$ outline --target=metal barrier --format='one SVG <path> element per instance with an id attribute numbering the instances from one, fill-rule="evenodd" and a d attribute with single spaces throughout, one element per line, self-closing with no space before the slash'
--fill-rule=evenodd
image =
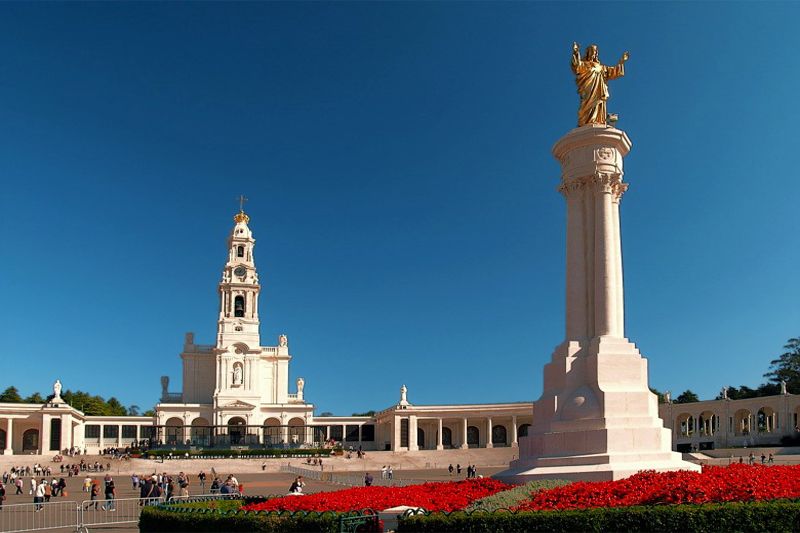
<path id="1" fill-rule="evenodd" d="M 0 511 L 0 533 L 11 533 L 58 529 L 68 529 L 79 532 L 87 532 L 89 527 L 138 522 L 141 509 L 148 505 L 155 505 L 166 501 L 162 496 L 158 498 L 129 498 L 86 500 L 81 502 L 67 501 L 3 505 Z M 220 493 L 190 496 L 176 496 L 170 499 L 171 503 L 187 499 L 225 499 L 238 497 L 238 494 L 221 494 Z"/>
<path id="2" fill-rule="evenodd" d="M 150 505 L 156 505 L 167 501 L 162 497 L 157 498 L 117 498 L 109 500 L 100 499 L 96 500 L 85 500 L 80 504 L 78 521 L 76 531 L 85 532 L 91 527 L 138 522 L 142 507 Z M 173 502 L 190 499 L 223 499 L 238 495 L 216 493 L 191 496 L 174 496 L 168 501 Z"/>
<path id="3" fill-rule="evenodd" d="M 56 501 L 54 502 L 3 505 L 0 515 L 0 532 L 16 532 L 33 531 L 62 528 L 75 528 L 79 518 L 76 501 Z"/>

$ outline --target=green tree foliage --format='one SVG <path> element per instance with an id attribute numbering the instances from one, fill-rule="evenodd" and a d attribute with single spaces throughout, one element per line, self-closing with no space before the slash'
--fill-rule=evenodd
<path id="1" fill-rule="evenodd" d="M 678 404 L 687 403 L 691 403 L 700 401 L 696 393 L 688 389 L 681 394 L 672 402 Z"/>
<path id="2" fill-rule="evenodd" d="M 329 417 L 336 416 L 331 412 L 326 412 L 323 412 L 318 415 L 320 417 Z"/>
<path id="3" fill-rule="evenodd" d="M 155 411 L 151 409 L 152 410 L 147 410 L 140 416 L 153 417 L 155 416 Z"/>
<path id="4" fill-rule="evenodd" d="M 128 409 L 128 415 L 131 416 L 139 416 L 139 406 L 134 404 L 135 405 L 131 405 Z"/>
<path id="5" fill-rule="evenodd" d="M 782 380 L 787 383 L 787 392 L 800 391 L 800 338 L 790 338 L 784 346 L 785 352 L 775 359 L 770 362 L 771 370 L 763 375 L 775 384 L 779 384 Z"/>
<path id="6" fill-rule="evenodd" d="M 1 393 L 0 394 L 0 402 L 7 403 L 22 403 L 23 401 L 16 387 L 10 386 Z"/>
<path id="7" fill-rule="evenodd" d="M 362 413 L 353 413 L 352 416 L 370 416 L 370 417 L 375 415 L 376 411 L 372 410 Z"/>
<path id="8" fill-rule="evenodd" d="M 46 402 L 46 399 L 39 394 L 41 393 L 35 392 L 34 393 L 27 397 L 22 401 L 25 403 L 29 403 L 42 404 Z"/>

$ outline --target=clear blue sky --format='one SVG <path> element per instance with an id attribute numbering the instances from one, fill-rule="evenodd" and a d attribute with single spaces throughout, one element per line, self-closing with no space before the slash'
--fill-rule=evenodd
<path id="1" fill-rule="evenodd" d="M 622 205 L 628 336 L 649 360 L 651 386 L 676 392 L 689 388 L 709 399 L 725 384 L 756 386 L 787 338 L 800 335 L 798 296 L 798 95 L 800 62 L 796 40 L 800 4 L 790 3 L 248 3 L 3 3 L 0 8 L 0 123 L 2 346 L 0 385 L 46 393 L 56 377 L 65 384 L 149 409 L 160 394 L 159 375 L 169 374 L 178 391 L 183 333 L 194 330 L 200 343 L 214 342 L 218 284 L 238 194 L 246 194 L 261 279 L 262 341 L 272 345 L 281 331 L 290 335 L 293 377 L 304 376 L 307 396 L 320 410 L 341 414 L 388 407 L 404 382 L 414 403 L 521 401 L 539 398 L 543 366 L 563 338 L 565 206 L 555 189 L 560 171 L 549 148 L 574 125 L 577 99 L 569 66 L 571 41 L 599 43 L 601 59 L 612 64 L 626 48 L 632 51 L 626 78 L 613 82 L 610 108 L 634 142 L 624 177 L 631 185 Z"/>

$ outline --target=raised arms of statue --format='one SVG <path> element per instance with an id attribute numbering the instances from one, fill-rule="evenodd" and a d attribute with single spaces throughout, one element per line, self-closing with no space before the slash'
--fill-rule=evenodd
<path id="1" fill-rule="evenodd" d="M 590 124 L 607 124 L 607 114 L 606 103 L 609 97 L 607 81 L 625 76 L 624 64 L 629 58 L 629 52 L 624 52 L 616 66 L 603 65 L 599 59 L 598 48 L 595 44 L 587 46 L 584 56 L 581 57 L 579 43 L 573 42 L 571 66 L 576 78 L 577 91 L 580 97 L 580 104 L 578 112 L 578 126 Z"/>

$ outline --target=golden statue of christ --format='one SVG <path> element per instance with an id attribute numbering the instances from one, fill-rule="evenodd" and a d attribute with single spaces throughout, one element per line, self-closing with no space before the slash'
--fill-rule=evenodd
<path id="1" fill-rule="evenodd" d="M 606 124 L 607 118 L 606 102 L 609 97 L 608 80 L 624 77 L 624 63 L 629 59 L 629 52 L 624 52 L 617 66 L 607 66 L 602 64 L 599 59 L 597 46 L 593 44 L 587 47 L 583 58 L 581 58 L 579 45 L 576 41 L 573 45 L 573 51 L 571 65 L 576 77 L 576 83 L 580 97 L 580 106 L 578 112 L 578 126 L 589 124 Z"/>

